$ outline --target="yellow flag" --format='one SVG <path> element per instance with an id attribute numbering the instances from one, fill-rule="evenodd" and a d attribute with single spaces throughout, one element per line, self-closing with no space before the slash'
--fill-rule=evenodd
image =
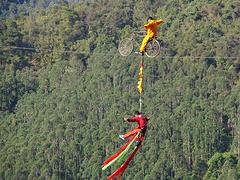
<path id="1" fill-rule="evenodd" d="M 140 94 L 141 97 L 142 93 L 142 88 L 143 74 L 143 63 L 141 63 L 140 66 L 139 77 L 138 86 L 137 86 L 139 94 Z"/>

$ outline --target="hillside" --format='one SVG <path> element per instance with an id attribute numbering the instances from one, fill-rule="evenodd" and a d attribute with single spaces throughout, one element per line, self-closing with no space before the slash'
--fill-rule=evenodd
<path id="1" fill-rule="evenodd" d="M 142 30 L 148 15 L 164 19 L 166 23 L 160 27 L 158 37 L 162 47 L 160 55 L 153 59 L 145 59 L 143 90 L 143 111 L 151 118 L 145 141 L 122 178 L 130 180 L 180 179 L 240 179 L 240 83 L 239 79 L 240 65 L 240 2 L 233 0 L 188 0 L 176 1 L 172 0 L 162 1 L 113 1 L 109 0 L 85 1 L 45 1 L 49 4 L 32 5 L 33 1 L 22 3 L 4 4 L 5 12 L 1 8 L 0 32 L 0 179 L 104 179 L 120 165 L 116 164 L 105 172 L 101 172 L 101 164 L 110 155 L 117 151 L 123 143 L 118 136 L 133 127 L 123 121 L 123 117 L 130 116 L 138 107 L 137 81 L 138 77 L 139 57 L 133 53 L 127 57 L 122 57 L 118 52 L 117 47 L 120 39 L 127 37 L 135 30 Z M 25 11 L 10 12 L 13 5 Z"/>

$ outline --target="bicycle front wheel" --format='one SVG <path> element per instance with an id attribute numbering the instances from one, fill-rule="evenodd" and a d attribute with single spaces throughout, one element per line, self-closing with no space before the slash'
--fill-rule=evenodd
<path id="1" fill-rule="evenodd" d="M 124 40 L 120 41 L 118 48 L 119 53 L 123 56 L 127 56 L 132 52 L 133 48 L 133 44 L 132 39 L 128 38 L 125 38 L 127 39 L 122 39 Z"/>
<path id="2" fill-rule="evenodd" d="M 153 58 L 157 56 L 160 52 L 160 46 L 159 42 L 155 39 L 154 39 L 150 41 L 149 41 L 146 47 L 145 53 L 148 57 Z"/>

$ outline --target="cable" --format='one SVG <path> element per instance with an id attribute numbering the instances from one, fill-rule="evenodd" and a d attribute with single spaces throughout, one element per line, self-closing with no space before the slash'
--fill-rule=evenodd
<path id="1" fill-rule="evenodd" d="M 185 58 L 200 59 L 222 59 L 220 58 L 224 59 L 228 58 L 229 59 L 235 59 L 240 58 L 240 56 L 178 56 L 180 57 L 174 56 L 175 57 L 168 56 L 164 56 L 159 58 L 168 59 L 172 59 L 177 58 L 181 59 Z"/>
<path id="2" fill-rule="evenodd" d="M 160 56 L 161 59 L 172 59 L 176 58 L 181 59 L 185 58 L 200 59 L 228 59 L 226 58 L 231 59 L 236 59 L 240 58 L 240 56 L 178 56 L 180 57 L 176 56 L 173 57 L 169 56 L 162 56 L 162 57 Z M 53 50 L 53 49 L 37 48 L 24 47 L 16 46 L 1 46 L 0 44 L 0 48 L 15 49 L 23 50 L 38 51 L 47 51 L 52 52 Z M 62 50 L 61 52 L 70 53 L 81 53 L 78 51 L 66 50 Z"/>
<path id="3" fill-rule="evenodd" d="M 0 44 L 0 48 L 15 49 L 23 50 L 36 51 L 45 51 L 52 52 L 53 50 L 54 49 L 39 48 L 33 48 L 27 47 L 13 46 L 1 46 Z M 80 53 L 78 51 L 64 50 L 60 52 L 71 53 Z"/>

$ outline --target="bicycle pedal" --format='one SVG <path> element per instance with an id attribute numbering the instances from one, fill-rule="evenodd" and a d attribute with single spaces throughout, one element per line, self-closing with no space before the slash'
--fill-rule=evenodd
<path id="1" fill-rule="evenodd" d="M 143 53 L 139 52 L 135 52 L 135 54 L 143 55 Z"/>

